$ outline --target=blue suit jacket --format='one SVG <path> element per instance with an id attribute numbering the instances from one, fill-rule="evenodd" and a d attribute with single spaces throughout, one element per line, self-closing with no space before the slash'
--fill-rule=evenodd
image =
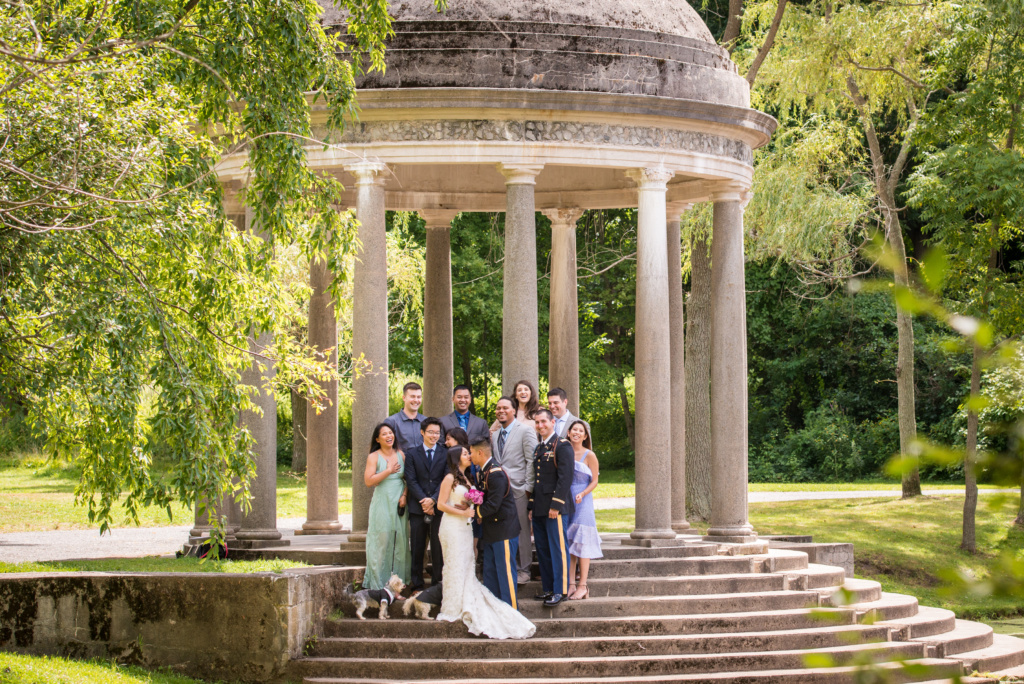
<path id="1" fill-rule="evenodd" d="M 407 504 L 411 514 L 424 514 L 419 500 L 429 497 L 437 501 L 441 483 L 448 471 L 447 464 L 447 448 L 439 442 L 435 447 L 432 464 L 428 464 L 424 445 L 412 447 L 406 453 L 405 478 L 409 493 Z"/>

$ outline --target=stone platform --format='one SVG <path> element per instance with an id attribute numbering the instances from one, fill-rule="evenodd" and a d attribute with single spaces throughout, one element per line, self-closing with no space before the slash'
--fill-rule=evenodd
<path id="1" fill-rule="evenodd" d="M 536 637 L 522 641 L 499 641 L 473 637 L 463 625 L 406 619 L 395 606 L 388 621 L 353 619 L 351 606 L 342 606 L 341 617 L 329 620 L 308 655 L 291 663 L 291 674 L 309 684 L 429 682 L 540 684 L 711 682 L 762 682 L 813 683 L 852 682 L 873 667 L 895 681 L 943 681 L 977 672 L 1010 674 L 1024 665 L 1024 640 L 995 634 L 985 625 L 956 619 L 951 611 L 919 606 L 914 597 L 884 593 L 877 582 L 848 578 L 843 567 L 808 562 L 808 552 L 792 548 L 772 548 L 764 553 L 728 555 L 729 549 L 688 539 L 678 546 L 644 548 L 621 543 L 623 535 L 603 535 L 604 559 L 592 561 L 589 600 L 567 601 L 551 610 L 529 599 L 540 587 L 533 581 L 522 590 L 521 611 L 537 624 Z M 283 548 L 255 551 L 262 556 L 315 559 L 354 557 L 357 545 L 321 538 Z M 963 681 L 996 681 L 984 678 Z"/>

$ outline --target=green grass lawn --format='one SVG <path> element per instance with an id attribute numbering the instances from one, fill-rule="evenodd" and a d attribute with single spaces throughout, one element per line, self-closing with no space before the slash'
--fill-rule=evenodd
<path id="1" fill-rule="evenodd" d="M 104 661 L 77 661 L 57 657 L 31 656 L 0 652 L 0 684 L 210 684 L 184 676 L 165 672 L 152 672 L 136 667 L 127 667 Z"/>
<path id="2" fill-rule="evenodd" d="M 750 504 L 750 521 L 760 534 L 810 534 L 818 542 L 849 542 L 854 544 L 857 576 L 879 581 L 885 590 L 917 596 L 922 604 L 952 609 L 962 618 L 993 619 L 1003 616 L 1024 616 L 1024 603 L 1018 598 L 1000 598 L 948 592 L 944 587 L 944 572 L 956 571 L 981 580 L 987 577 L 987 565 L 1004 549 L 1014 550 L 1024 559 L 1024 532 L 1011 525 L 1018 506 L 1019 496 L 990 495 L 979 504 L 977 519 L 977 544 L 982 553 L 972 556 L 959 550 L 963 497 L 949 495 L 922 497 L 907 501 L 886 498 L 826 500 Z M 633 510 L 597 511 L 599 527 L 605 532 L 627 532 L 632 530 L 634 522 Z"/>
<path id="3" fill-rule="evenodd" d="M 246 573 L 267 572 L 280 573 L 285 569 L 299 567 L 309 567 L 306 563 L 281 559 L 246 561 L 218 560 L 202 560 L 189 557 L 185 558 L 159 557 L 152 556 L 139 558 L 123 558 L 88 560 L 11 563 L 0 562 L 0 573 L 39 572 L 163 572 L 186 573 Z"/>

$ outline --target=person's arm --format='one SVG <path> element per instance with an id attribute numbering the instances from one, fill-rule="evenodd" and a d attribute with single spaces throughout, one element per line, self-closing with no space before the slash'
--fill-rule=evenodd
<path id="1" fill-rule="evenodd" d="M 559 442 L 555 449 L 557 476 L 554 493 L 552 495 L 548 517 L 554 519 L 560 513 L 566 513 L 566 503 L 571 495 L 571 485 L 574 469 L 574 453 L 572 447 L 566 442 Z"/>
<path id="2" fill-rule="evenodd" d="M 532 494 L 534 488 L 535 480 L 534 464 L 535 454 L 538 443 L 538 436 L 534 429 L 524 429 L 523 444 L 526 467 L 526 480 L 525 487 L 526 491 Z"/>
<path id="3" fill-rule="evenodd" d="M 368 456 L 366 466 L 364 472 L 364 482 L 367 487 L 374 487 L 388 477 L 392 473 L 398 472 L 399 466 L 397 460 L 394 465 L 387 468 L 379 473 L 376 472 L 377 462 L 377 452 L 375 451 Z"/>
<path id="4" fill-rule="evenodd" d="M 599 474 L 599 464 L 595 453 L 591 450 L 585 458 L 585 462 L 592 472 L 592 478 L 590 483 L 587 488 L 576 497 L 576 502 L 580 503 L 584 497 L 593 492 L 598 484 Z"/>
<path id="5" fill-rule="evenodd" d="M 441 498 L 438 501 L 438 508 L 444 513 L 468 518 L 473 516 L 470 509 L 462 510 L 449 506 L 447 502 L 450 496 L 453 487 L 454 477 L 450 472 L 442 481 L 440 488 L 440 494 Z"/>
<path id="6" fill-rule="evenodd" d="M 488 475 L 488 487 L 484 492 L 484 500 L 477 508 L 477 513 L 480 518 L 496 514 L 500 508 L 508 483 L 506 474 L 499 470 L 495 470 Z"/>

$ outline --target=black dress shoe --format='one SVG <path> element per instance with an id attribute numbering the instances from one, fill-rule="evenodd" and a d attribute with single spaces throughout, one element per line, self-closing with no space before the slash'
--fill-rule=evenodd
<path id="1" fill-rule="evenodd" d="M 540 601 L 547 601 L 554 595 L 553 592 L 543 592 L 535 595 L 534 599 Z"/>
<path id="2" fill-rule="evenodd" d="M 552 607 L 556 606 L 566 598 L 563 594 L 554 594 L 544 601 L 544 606 L 548 607 Z"/>

